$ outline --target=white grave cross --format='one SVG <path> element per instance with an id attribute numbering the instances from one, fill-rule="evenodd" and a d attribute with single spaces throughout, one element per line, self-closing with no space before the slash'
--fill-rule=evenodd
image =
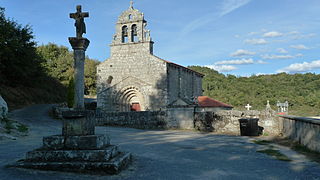
<path id="1" fill-rule="evenodd" d="M 253 107 L 249 105 L 251 104 L 248 104 L 244 107 L 248 110 L 250 110 L 250 108 Z"/>

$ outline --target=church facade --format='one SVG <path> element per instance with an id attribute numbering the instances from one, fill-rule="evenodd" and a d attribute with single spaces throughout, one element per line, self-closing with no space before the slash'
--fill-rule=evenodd
<path id="1" fill-rule="evenodd" d="M 116 32 L 110 47 L 110 58 L 100 64 L 97 68 L 97 107 L 103 111 L 116 112 L 145 111 L 156 111 L 174 106 L 186 106 L 194 104 L 197 96 L 202 96 L 202 81 L 203 75 L 180 65 L 161 59 L 153 54 L 153 47 L 154 43 L 150 36 L 150 31 L 146 28 L 147 22 L 144 18 L 144 14 L 133 8 L 132 3 L 129 8 L 120 15 L 116 24 Z"/>

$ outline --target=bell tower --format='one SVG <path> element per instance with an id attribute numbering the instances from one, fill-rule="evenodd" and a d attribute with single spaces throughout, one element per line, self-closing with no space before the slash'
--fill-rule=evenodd
<path id="1" fill-rule="evenodd" d="M 148 48 L 151 55 L 152 53 L 153 55 L 153 44 L 152 40 L 150 36 L 150 30 L 146 30 L 147 22 L 144 18 L 144 14 L 137 10 L 133 8 L 133 1 L 130 1 L 130 5 L 129 8 L 120 15 L 116 24 L 116 32 L 114 36 L 113 35 L 113 40 L 111 46 L 131 45 L 138 44 L 144 44 L 142 48 Z"/>

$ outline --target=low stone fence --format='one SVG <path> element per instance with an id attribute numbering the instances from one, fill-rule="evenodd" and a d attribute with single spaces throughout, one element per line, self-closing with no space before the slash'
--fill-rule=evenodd
<path id="1" fill-rule="evenodd" d="M 282 132 L 284 137 L 286 137 L 298 142 L 312 150 L 320 152 L 320 120 L 311 118 L 298 117 L 290 116 L 282 116 L 283 120 L 283 130 Z"/>
<path id="2" fill-rule="evenodd" d="M 240 128 L 239 119 L 244 118 L 259 118 L 258 125 L 264 129 L 262 133 L 269 135 L 278 135 L 281 131 L 281 119 L 276 116 L 274 111 L 270 109 L 262 111 L 256 111 L 252 110 L 248 111 L 226 110 L 223 110 L 215 112 L 195 112 L 195 116 L 194 119 L 195 129 L 202 131 L 209 132 L 215 132 L 223 134 L 229 134 L 240 135 Z"/>
<path id="3" fill-rule="evenodd" d="M 167 123 L 166 119 L 167 115 L 165 111 L 152 111 L 130 112 L 110 112 L 96 111 L 95 113 L 96 125 L 99 126 L 109 125 L 112 126 L 119 126 L 135 128 L 144 129 L 162 129 L 167 128 Z"/>

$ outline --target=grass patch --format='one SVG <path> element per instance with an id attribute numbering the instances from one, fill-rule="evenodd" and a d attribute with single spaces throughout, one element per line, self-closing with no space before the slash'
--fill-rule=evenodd
<path id="1" fill-rule="evenodd" d="M 283 154 L 278 150 L 270 149 L 267 149 L 258 151 L 257 152 L 266 154 L 270 156 L 274 157 L 279 160 L 284 161 L 293 161 L 287 157 L 287 156 Z"/>
<path id="2" fill-rule="evenodd" d="M 21 124 L 17 125 L 17 127 L 19 129 L 17 129 L 19 132 L 26 133 L 30 130 L 29 129 L 26 125 L 22 124 Z"/>
<path id="3" fill-rule="evenodd" d="M 7 119 L 3 122 L 5 122 L 4 127 L 4 128 L 6 131 L 6 133 L 10 134 L 12 131 L 13 128 L 14 130 L 13 121 L 7 120 Z"/>
<path id="4" fill-rule="evenodd" d="M 293 150 L 304 155 L 310 159 L 311 160 L 320 163 L 320 153 L 316 151 L 311 150 L 305 146 L 293 141 L 289 139 L 282 139 L 278 138 L 278 139 L 273 140 L 273 142 L 281 145 L 289 147 Z"/>
<path id="5" fill-rule="evenodd" d="M 254 140 L 253 142 L 256 144 L 263 145 L 267 145 L 271 143 L 271 141 L 263 140 Z"/>

